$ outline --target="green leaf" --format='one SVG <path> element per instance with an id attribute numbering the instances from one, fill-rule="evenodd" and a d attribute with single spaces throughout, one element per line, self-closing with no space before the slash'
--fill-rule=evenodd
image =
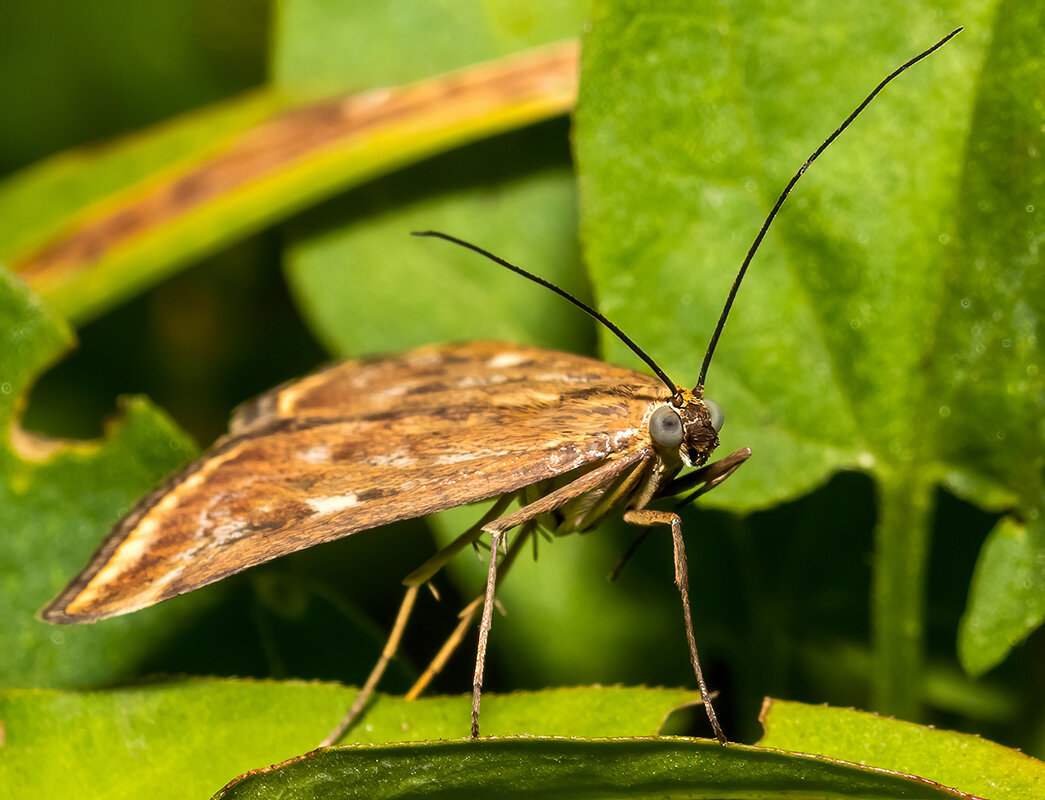
<path id="1" fill-rule="evenodd" d="M 983 549 L 972 584 L 968 607 L 962 621 L 959 636 L 959 655 L 963 666 L 970 674 L 979 675 L 1000 663 L 1012 648 L 1040 626 L 1045 618 L 1045 559 L 1041 555 L 1045 550 L 1045 535 L 1041 517 L 1026 525 L 1007 518 L 1001 521 L 991 533 Z"/>
<path id="2" fill-rule="evenodd" d="M 217 794 L 216 798 L 311 798 L 438 797 L 558 798 L 567 797 L 628 798 L 744 798 L 791 795 L 812 798 L 859 798 L 865 799 L 970 797 L 923 780 L 823 759 L 740 745 L 721 746 L 712 741 L 680 738 L 609 740 L 590 740 L 531 737 L 458 742 L 326 749 L 244 777 Z"/>
<path id="3" fill-rule="evenodd" d="M 192 454 L 192 445 L 168 418 L 140 397 L 125 400 L 119 420 L 110 424 L 102 441 L 73 443 L 47 440 L 19 428 L 19 413 L 31 380 L 73 343 L 70 331 L 50 314 L 22 283 L 0 268 L 0 352 L 4 353 L 0 390 L 0 528 L 4 533 L 0 546 L 0 637 L 6 644 L 0 664 L 0 685 L 83 686 L 115 681 L 134 674 L 134 662 L 151 651 L 173 625 L 207 601 L 204 596 L 128 618 L 74 628 L 56 628 L 33 617 L 83 565 L 117 518 L 160 478 Z"/>
<path id="4" fill-rule="evenodd" d="M 314 747 L 334 726 L 355 695 L 355 689 L 328 684 L 205 679 L 165 681 L 112 690 L 81 693 L 38 690 L 10 690 L 0 694 L 0 719 L 6 737 L 0 767 L 0 782 L 8 799 L 82 796 L 177 798 L 208 796 L 238 774 L 295 756 Z M 595 688 L 484 696 L 483 721 L 490 731 L 502 735 L 525 733 L 565 736 L 646 735 L 657 732 L 672 707 L 695 700 L 692 691 L 656 689 Z M 380 696 L 371 705 L 364 720 L 348 734 L 348 742 L 418 741 L 467 735 L 470 697 L 434 698 L 411 701 Z"/>
<path id="5" fill-rule="evenodd" d="M 1038 319 L 1045 308 L 1045 281 L 1037 260 L 1045 136 L 1032 100 L 1043 88 L 1042 11 L 1034 3 L 982 1 L 945 13 L 895 1 L 867 8 L 814 1 L 789 5 L 785 17 L 769 13 L 758 3 L 724 4 L 696 11 L 688 4 L 597 3 L 584 48 L 576 130 L 584 243 L 601 307 L 682 382 L 695 382 L 701 354 L 742 256 L 777 195 L 800 164 L 884 75 L 958 25 L 967 25 L 960 37 L 895 81 L 807 173 L 756 256 L 707 377 L 708 393 L 727 408 L 724 451 L 750 444 L 755 456 L 707 502 L 741 511 L 761 508 L 807 491 L 843 468 L 872 474 L 879 486 L 873 603 L 878 707 L 917 717 L 929 529 L 938 485 L 991 509 L 1016 507 L 1027 518 L 1039 514 L 1045 449 L 1040 410 L 1045 398 Z M 611 360 L 629 360 L 622 346 L 604 336 Z"/>
<path id="6" fill-rule="evenodd" d="M 939 427 L 935 442 L 950 469 L 945 484 L 957 494 L 996 509 L 990 484 L 1002 484 L 1017 497 L 1015 514 L 1002 526 L 1007 532 L 1024 526 L 1022 581 L 996 569 L 1003 534 L 992 533 L 982 551 L 960 646 L 963 663 L 976 672 L 998 662 L 1043 621 L 1042 571 L 1045 560 L 1045 538 L 1040 535 L 1045 493 L 1043 486 L 1045 369 L 1040 321 L 1045 299 L 1045 276 L 1040 264 L 1041 214 L 1045 208 L 1045 170 L 1042 165 L 1045 136 L 1040 111 L 1028 98 L 1041 96 L 1045 82 L 1045 61 L 1037 44 L 1045 27 L 1045 12 L 1034 3 L 1005 2 L 999 7 L 991 47 L 986 55 L 967 146 L 970 156 L 957 199 L 957 251 L 948 263 L 947 308 L 961 310 L 947 315 L 940 327 L 940 348 L 936 384 L 940 389 Z M 984 649 L 978 657 L 969 652 L 968 625 L 977 628 L 975 645 Z M 999 622 L 999 614 L 1010 621 L 987 629 L 983 616 Z"/>
<path id="7" fill-rule="evenodd" d="M 761 746 L 819 755 L 901 773 L 912 774 L 992 800 L 1036 800 L 1045 794 L 1045 764 L 1020 752 L 974 736 L 926 727 L 856 711 L 776 700 L 768 700 L 761 716 L 766 733 L 760 742 Z"/>

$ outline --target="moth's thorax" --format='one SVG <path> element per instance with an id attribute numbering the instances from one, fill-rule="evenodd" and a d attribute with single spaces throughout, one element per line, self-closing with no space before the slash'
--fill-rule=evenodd
<path id="1" fill-rule="evenodd" d="M 692 392 L 680 387 L 671 404 L 682 420 L 684 433 L 683 443 L 679 446 L 679 454 L 686 465 L 692 467 L 699 467 L 706 463 L 719 443 L 718 433 L 712 424 L 711 412 L 703 399 Z"/>

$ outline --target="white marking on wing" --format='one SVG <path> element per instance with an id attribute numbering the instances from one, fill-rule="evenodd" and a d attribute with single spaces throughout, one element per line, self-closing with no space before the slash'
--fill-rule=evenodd
<path id="1" fill-rule="evenodd" d="M 211 531 L 211 535 L 214 545 L 221 546 L 238 539 L 248 532 L 247 524 L 242 519 L 238 519 L 218 525 Z"/>
<path id="2" fill-rule="evenodd" d="M 504 450 L 478 450 L 473 452 L 454 453 L 438 456 L 435 460 L 435 464 L 446 465 L 450 465 L 472 461 L 482 458 L 501 456 L 506 454 L 510 451 Z"/>
<path id="3" fill-rule="evenodd" d="M 496 355 L 487 361 L 487 365 L 492 368 L 496 369 L 513 367 L 523 363 L 528 360 L 528 356 L 521 353 L 517 353 L 507 352 Z"/>
<path id="4" fill-rule="evenodd" d="M 533 380 L 543 382 L 573 384 L 589 384 L 593 382 L 590 377 L 584 374 L 578 375 L 567 373 L 544 373 L 534 376 Z"/>
<path id="5" fill-rule="evenodd" d="M 296 455 L 297 460 L 313 464 L 317 464 L 330 463 L 332 452 L 330 446 L 318 445 L 305 450 L 299 451 Z"/>
<path id="6" fill-rule="evenodd" d="M 401 396 L 407 393 L 411 387 L 406 384 L 394 384 L 374 394 L 375 397 L 388 398 Z"/>
<path id="7" fill-rule="evenodd" d="M 638 433 L 638 428 L 625 428 L 611 434 L 611 442 L 614 450 L 618 449 L 622 443 L 626 443 Z"/>
<path id="8" fill-rule="evenodd" d="M 307 505 L 313 509 L 314 514 L 322 516 L 331 514 L 361 504 L 356 494 L 352 493 L 347 494 L 324 497 L 312 498 L 306 500 Z"/>

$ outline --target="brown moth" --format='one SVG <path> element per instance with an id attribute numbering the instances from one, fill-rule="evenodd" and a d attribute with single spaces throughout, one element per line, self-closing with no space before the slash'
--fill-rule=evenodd
<path id="1" fill-rule="evenodd" d="M 490 341 L 425 347 L 400 355 L 345 361 L 279 387 L 236 409 L 227 435 L 142 500 L 115 528 L 89 565 L 43 613 L 52 622 L 94 621 L 146 607 L 277 557 L 362 530 L 510 493 L 606 462 L 614 465 L 605 479 L 650 456 L 648 424 L 653 407 L 669 403 L 671 395 L 657 378 L 580 356 Z M 692 413 L 700 415 L 692 447 L 697 464 L 718 444 L 706 410 L 691 401 Z"/>
<path id="2" fill-rule="evenodd" d="M 235 411 L 229 430 L 207 453 L 172 476 L 119 522 L 82 572 L 41 614 L 54 623 L 88 622 L 138 610 L 280 556 L 367 529 L 461 505 L 499 498 L 477 523 L 404 580 L 408 589 L 386 648 L 349 713 L 324 744 L 335 741 L 362 710 L 398 644 L 417 593 L 455 552 L 489 534 L 491 555 L 485 592 L 468 607 L 446 645 L 408 696 L 415 696 L 439 669 L 482 612 L 473 685 L 472 736 L 477 737 L 483 669 L 497 581 L 539 524 L 557 535 L 590 530 L 612 513 L 637 526 L 668 526 L 673 536 L 675 571 L 693 668 L 715 736 L 725 744 L 701 671 L 692 629 L 685 550 L 678 511 L 651 509 L 654 499 L 686 494 L 679 506 L 721 483 L 751 455 L 747 447 L 708 465 L 724 418 L 718 406 L 703 396 L 704 378 L 739 285 L 760 242 L 787 195 L 806 169 L 890 80 L 955 36 L 957 30 L 886 77 L 807 161 L 784 189 L 743 261 L 707 349 L 696 386 L 690 391 L 671 381 L 656 363 L 605 317 L 547 282 L 473 245 L 443 234 L 425 233 L 467 247 L 560 294 L 604 324 L 647 363 L 657 377 L 579 356 L 512 344 L 481 342 L 424 347 L 404 354 L 346 361 L 272 390 Z M 514 528 L 519 531 L 509 548 L 505 535 Z"/>

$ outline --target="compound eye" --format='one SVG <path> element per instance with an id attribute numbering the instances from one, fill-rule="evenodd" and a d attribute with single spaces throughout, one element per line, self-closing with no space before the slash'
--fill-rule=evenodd
<path id="1" fill-rule="evenodd" d="M 655 443 L 663 447 L 677 447 L 682 443 L 684 436 L 684 429 L 682 421 L 677 412 L 669 406 L 661 406 L 653 412 L 649 424 L 650 435 Z"/>
<path id="2" fill-rule="evenodd" d="M 709 412 L 711 425 L 716 432 L 720 432 L 725 420 L 725 415 L 721 406 L 715 401 L 708 399 L 704 399 L 703 401 Z"/>

